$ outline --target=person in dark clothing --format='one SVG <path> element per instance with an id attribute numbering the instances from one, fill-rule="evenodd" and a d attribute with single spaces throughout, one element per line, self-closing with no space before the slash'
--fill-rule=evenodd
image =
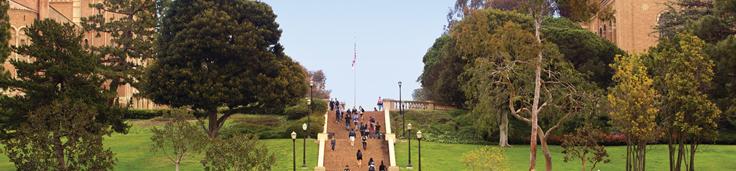
<path id="1" fill-rule="evenodd" d="M 345 165 L 345 167 L 343 171 L 350 171 L 349 166 L 350 165 Z"/>
<path id="2" fill-rule="evenodd" d="M 335 101 L 331 100 L 329 102 L 329 107 L 330 111 L 333 111 L 334 109 L 334 102 Z"/>
<path id="3" fill-rule="evenodd" d="M 386 171 L 387 168 L 386 167 L 384 164 L 383 160 L 382 159 L 380 166 L 379 167 L 379 171 Z"/>
<path id="4" fill-rule="evenodd" d="M 346 130 L 349 130 L 350 128 L 350 119 L 351 121 L 350 117 L 344 117 L 345 119 L 345 124 Z M 348 116 L 350 115 L 348 114 L 347 114 Z"/>
<path id="5" fill-rule="evenodd" d="M 383 101 L 381 97 L 379 96 L 377 104 L 378 108 L 378 110 L 383 110 Z"/>
<path id="6" fill-rule="evenodd" d="M 336 140 L 334 136 L 333 136 L 331 140 L 331 146 L 333 152 L 335 149 L 336 144 Z"/>
<path id="7" fill-rule="evenodd" d="M 380 127 L 381 129 L 381 125 L 380 124 L 376 124 L 376 129 L 375 133 L 377 138 L 380 139 L 382 139 L 381 131 Z"/>
<path id="8" fill-rule="evenodd" d="M 375 163 L 373 159 L 374 158 L 370 158 L 368 164 L 369 171 L 375 171 Z"/>
<path id="9" fill-rule="evenodd" d="M 339 110 L 335 110 L 336 122 L 337 123 L 339 123 L 340 119 L 341 121 L 341 117 L 340 114 L 341 116 L 341 111 L 338 109 Z"/>
<path id="10" fill-rule="evenodd" d="M 358 167 L 359 169 L 362 165 L 362 162 L 363 154 L 360 150 L 358 150 L 356 155 L 357 159 Z"/>
<path id="11" fill-rule="evenodd" d="M 366 150 L 367 146 L 367 136 L 362 136 L 362 145 L 364 150 Z"/>

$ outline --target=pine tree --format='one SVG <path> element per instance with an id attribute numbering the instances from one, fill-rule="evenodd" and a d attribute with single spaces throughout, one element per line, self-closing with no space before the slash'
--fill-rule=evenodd
<path id="1" fill-rule="evenodd" d="M 103 2 L 90 4 L 91 8 L 96 9 L 97 14 L 82 19 L 82 25 L 85 30 L 96 34 L 98 37 L 104 34 L 109 35 L 112 43 L 106 45 L 90 47 L 96 56 L 100 58 L 100 62 L 105 63 L 108 67 L 102 74 L 110 81 L 108 86 L 112 92 L 116 92 L 119 87 L 123 85 L 130 84 L 134 87 L 139 87 L 139 80 L 142 80 L 143 69 L 147 61 L 154 55 L 155 51 L 154 43 L 157 20 L 157 0 L 127 0 L 123 1 L 115 0 L 104 0 Z M 116 104 L 116 98 L 114 97 L 107 100 L 110 105 Z"/>
<path id="2" fill-rule="evenodd" d="M 4 110 L 0 114 L 3 143 L 10 159 L 21 170 L 110 170 L 115 162 L 112 152 L 102 146 L 102 137 L 113 132 L 125 132 L 127 127 L 122 121 L 122 109 L 104 103 L 113 93 L 101 88 L 104 81 L 100 76 L 105 67 L 81 44 L 82 36 L 72 24 L 61 24 L 49 19 L 36 22 L 25 30 L 32 43 L 28 45 L 23 45 L 14 49 L 19 55 L 30 56 L 32 62 L 18 61 L 10 61 L 18 70 L 18 79 L 0 78 L 0 86 L 10 91 L 20 92 L 15 96 L 4 95 L 0 100 L 0 107 Z"/>
<path id="3" fill-rule="evenodd" d="M 9 1 L 3 1 L 1 2 L 0 3 L 0 63 L 4 63 L 6 60 L 7 56 L 9 56 L 11 50 L 9 45 L 10 33 L 9 31 L 10 27 L 8 12 L 9 6 Z M 7 76 L 5 71 L 4 68 L 0 67 L 0 77 L 4 77 Z M 1 90 L 0 90 L 1 93 L 3 91 Z"/>

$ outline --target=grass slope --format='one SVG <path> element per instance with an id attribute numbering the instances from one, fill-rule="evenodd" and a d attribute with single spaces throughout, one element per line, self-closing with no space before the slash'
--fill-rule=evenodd
<path id="1" fill-rule="evenodd" d="M 110 137 L 105 137 L 104 144 L 114 152 L 117 159 L 117 163 L 114 170 L 129 171 L 156 170 L 174 170 L 174 165 L 166 157 L 158 153 L 152 153 L 150 149 L 150 137 L 153 135 L 149 128 L 159 124 L 152 121 L 134 121 L 130 123 L 133 125 L 128 134 L 114 134 Z M 266 139 L 268 140 L 260 140 L 269 147 L 270 152 L 274 153 L 276 157 L 276 162 L 272 170 L 291 170 L 292 166 L 292 139 Z M 314 139 L 307 139 L 306 143 L 307 147 L 306 153 L 307 165 L 310 169 L 314 168 L 316 164 L 318 145 Z M 202 158 L 200 154 L 195 156 L 186 156 L 182 164 L 181 170 L 204 170 L 200 162 Z M 15 166 L 3 152 L 0 156 L 0 170 L 15 170 Z M 301 166 L 302 160 L 303 139 L 297 139 L 296 149 L 297 153 L 296 157 L 298 170 Z"/>
<path id="2" fill-rule="evenodd" d="M 482 145 L 455 144 L 446 144 L 426 142 L 422 142 L 422 163 L 423 169 L 428 171 L 437 170 L 464 170 L 465 167 L 462 162 L 464 153 L 480 147 Z M 736 165 L 728 164 L 736 159 L 736 145 L 701 145 L 698 153 L 696 153 L 696 170 L 736 170 Z M 506 155 L 510 170 L 527 170 L 529 159 L 529 145 L 515 145 L 511 148 L 507 149 Z M 668 170 L 667 145 L 650 145 L 647 154 L 647 170 Z M 611 163 L 602 164 L 598 164 L 597 170 L 606 171 L 625 170 L 625 162 L 626 146 L 615 146 L 613 147 L 607 147 L 610 157 Z M 553 170 L 580 170 L 580 164 L 578 160 L 565 163 L 559 146 L 551 146 L 551 152 L 553 156 Z M 396 143 L 396 160 L 402 168 L 408 163 L 407 154 L 407 148 L 408 142 Z M 417 141 L 412 141 L 412 164 L 416 170 L 418 166 L 417 145 Z M 537 170 L 544 169 L 544 159 L 540 148 L 538 149 L 537 166 Z"/>

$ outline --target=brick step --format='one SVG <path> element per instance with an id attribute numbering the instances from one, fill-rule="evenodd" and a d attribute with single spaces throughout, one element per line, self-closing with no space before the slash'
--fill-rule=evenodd
<path id="1" fill-rule="evenodd" d="M 351 170 L 368 170 L 368 162 L 370 158 L 373 158 L 377 167 L 383 159 L 384 164 L 388 166 L 389 162 L 388 145 L 386 141 L 382 139 L 367 139 L 367 149 L 363 151 L 359 132 L 357 135 L 354 146 L 350 146 L 350 142 L 348 138 L 348 130 L 345 129 L 344 120 L 338 123 L 335 122 L 335 113 L 331 111 L 328 118 L 328 132 L 333 134 L 336 139 L 336 147 L 334 151 L 331 148 L 330 141 L 328 140 L 325 147 L 325 162 L 324 164 L 327 171 L 342 171 L 347 164 Z M 383 112 L 366 112 L 364 115 L 364 121 L 368 123 L 370 116 L 375 117 L 377 122 L 381 125 L 381 132 L 385 132 Z M 358 148 L 363 152 L 363 163 L 361 168 L 357 168 L 357 159 L 356 155 Z M 355 127 L 354 126 L 351 122 L 351 127 Z"/>

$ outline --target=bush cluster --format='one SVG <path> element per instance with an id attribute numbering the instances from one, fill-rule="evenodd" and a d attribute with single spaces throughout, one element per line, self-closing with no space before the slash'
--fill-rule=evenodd
<path id="1" fill-rule="evenodd" d="M 151 119 L 157 117 L 163 116 L 166 110 L 152 110 L 136 109 L 132 109 L 125 112 L 124 119 Z"/>

